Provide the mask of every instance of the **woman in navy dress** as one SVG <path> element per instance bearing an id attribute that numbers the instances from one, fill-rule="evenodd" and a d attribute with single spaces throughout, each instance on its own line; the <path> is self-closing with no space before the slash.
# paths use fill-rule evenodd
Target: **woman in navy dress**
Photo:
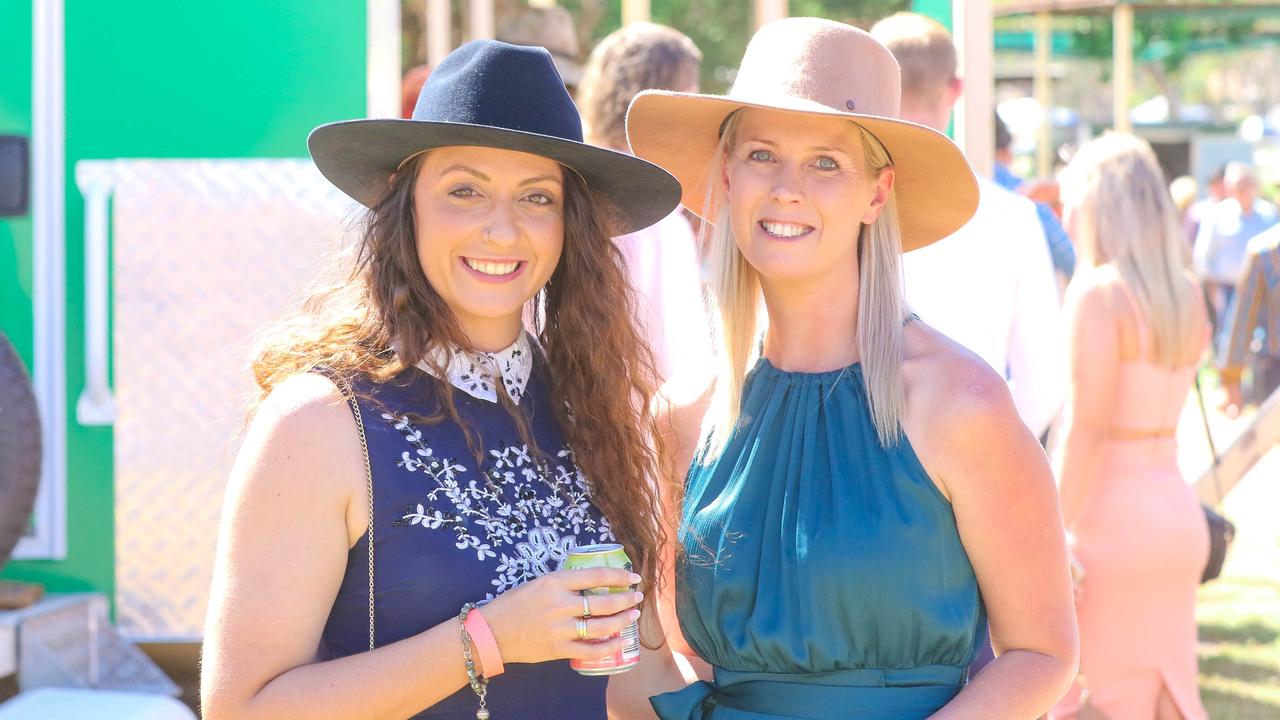
<path id="1" fill-rule="evenodd" d="M 457 49 L 431 73 L 411 120 L 361 120 L 321 126 L 308 141 L 316 165 L 335 185 L 368 208 L 351 280 L 317 298 L 257 357 L 253 369 L 263 393 L 229 485 L 206 635 L 202 687 L 205 718 L 606 718 L 606 679 L 574 673 L 565 659 L 599 659 L 621 651 L 620 630 L 636 620 L 645 601 L 639 591 L 584 598 L 585 588 L 653 586 L 660 533 L 655 492 L 648 482 L 656 463 L 646 411 L 651 394 L 652 361 L 638 338 L 625 273 L 610 234 L 634 231 L 665 217 L 677 203 L 678 186 L 668 174 L 643 160 L 582 144 L 580 120 L 546 50 L 480 40 Z M 573 547 L 615 541 L 625 545 L 635 569 L 556 570 Z"/>

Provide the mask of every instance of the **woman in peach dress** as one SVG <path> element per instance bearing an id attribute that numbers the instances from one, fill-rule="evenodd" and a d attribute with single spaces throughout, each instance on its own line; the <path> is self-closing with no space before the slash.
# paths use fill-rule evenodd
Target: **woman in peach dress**
<path id="1" fill-rule="evenodd" d="M 1201 508 L 1177 466 L 1176 426 L 1210 330 L 1162 172 L 1149 145 L 1133 136 L 1110 133 L 1083 146 L 1062 175 L 1066 223 L 1084 261 L 1068 292 L 1071 377 L 1064 438 L 1057 466 L 1064 521 L 1074 537 L 1074 553 L 1082 570 L 1077 601 L 1081 646 L 1080 675 L 1055 712 L 1056 718 L 1167 719 L 1201 720 L 1206 717 L 1197 686 L 1195 605 L 1197 585 L 1208 555 L 1208 534 Z"/>

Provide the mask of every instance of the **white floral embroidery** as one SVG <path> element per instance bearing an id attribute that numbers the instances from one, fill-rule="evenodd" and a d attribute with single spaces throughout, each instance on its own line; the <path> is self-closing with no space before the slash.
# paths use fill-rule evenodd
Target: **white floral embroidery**
<path id="1" fill-rule="evenodd" d="M 539 464 L 528 446 L 520 444 L 490 450 L 483 478 L 456 460 L 437 456 L 420 431 L 407 418 L 383 413 L 382 418 L 392 424 L 409 445 L 396 465 L 432 479 L 424 500 L 406 507 L 398 524 L 454 532 L 456 548 L 474 552 L 478 561 L 497 558 L 493 588 L 487 599 L 556 569 L 582 536 L 586 543 L 612 542 L 615 538 L 606 519 L 591 512 L 589 485 L 567 448 L 561 448 L 550 463 Z"/>

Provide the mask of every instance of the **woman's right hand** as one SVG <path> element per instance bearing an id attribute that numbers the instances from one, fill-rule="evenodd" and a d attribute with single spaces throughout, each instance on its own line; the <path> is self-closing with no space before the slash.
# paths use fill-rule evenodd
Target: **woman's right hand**
<path id="1" fill-rule="evenodd" d="M 638 619 L 640 612 L 635 607 L 643 597 L 642 593 L 628 591 L 586 596 L 591 616 L 585 621 L 589 642 L 578 639 L 577 622 L 583 615 L 583 591 L 599 587 L 628 588 L 640 582 L 640 576 L 619 568 L 596 567 L 552 572 L 504 593 L 479 609 L 496 638 L 503 662 L 531 663 L 559 659 L 601 659 L 620 652 L 623 640 L 617 636 L 625 627 Z"/>

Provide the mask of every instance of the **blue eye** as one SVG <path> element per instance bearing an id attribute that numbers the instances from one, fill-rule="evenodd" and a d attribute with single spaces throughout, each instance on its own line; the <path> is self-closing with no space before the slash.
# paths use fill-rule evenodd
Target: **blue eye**
<path id="1" fill-rule="evenodd" d="M 748 155 L 749 160 L 757 162 L 770 162 L 773 158 L 772 154 L 767 150 L 760 149 L 751 151 Z"/>
<path id="2" fill-rule="evenodd" d="M 830 156 L 822 156 L 817 159 L 816 164 L 819 169 L 824 170 L 840 170 L 840 164 Z"/>

